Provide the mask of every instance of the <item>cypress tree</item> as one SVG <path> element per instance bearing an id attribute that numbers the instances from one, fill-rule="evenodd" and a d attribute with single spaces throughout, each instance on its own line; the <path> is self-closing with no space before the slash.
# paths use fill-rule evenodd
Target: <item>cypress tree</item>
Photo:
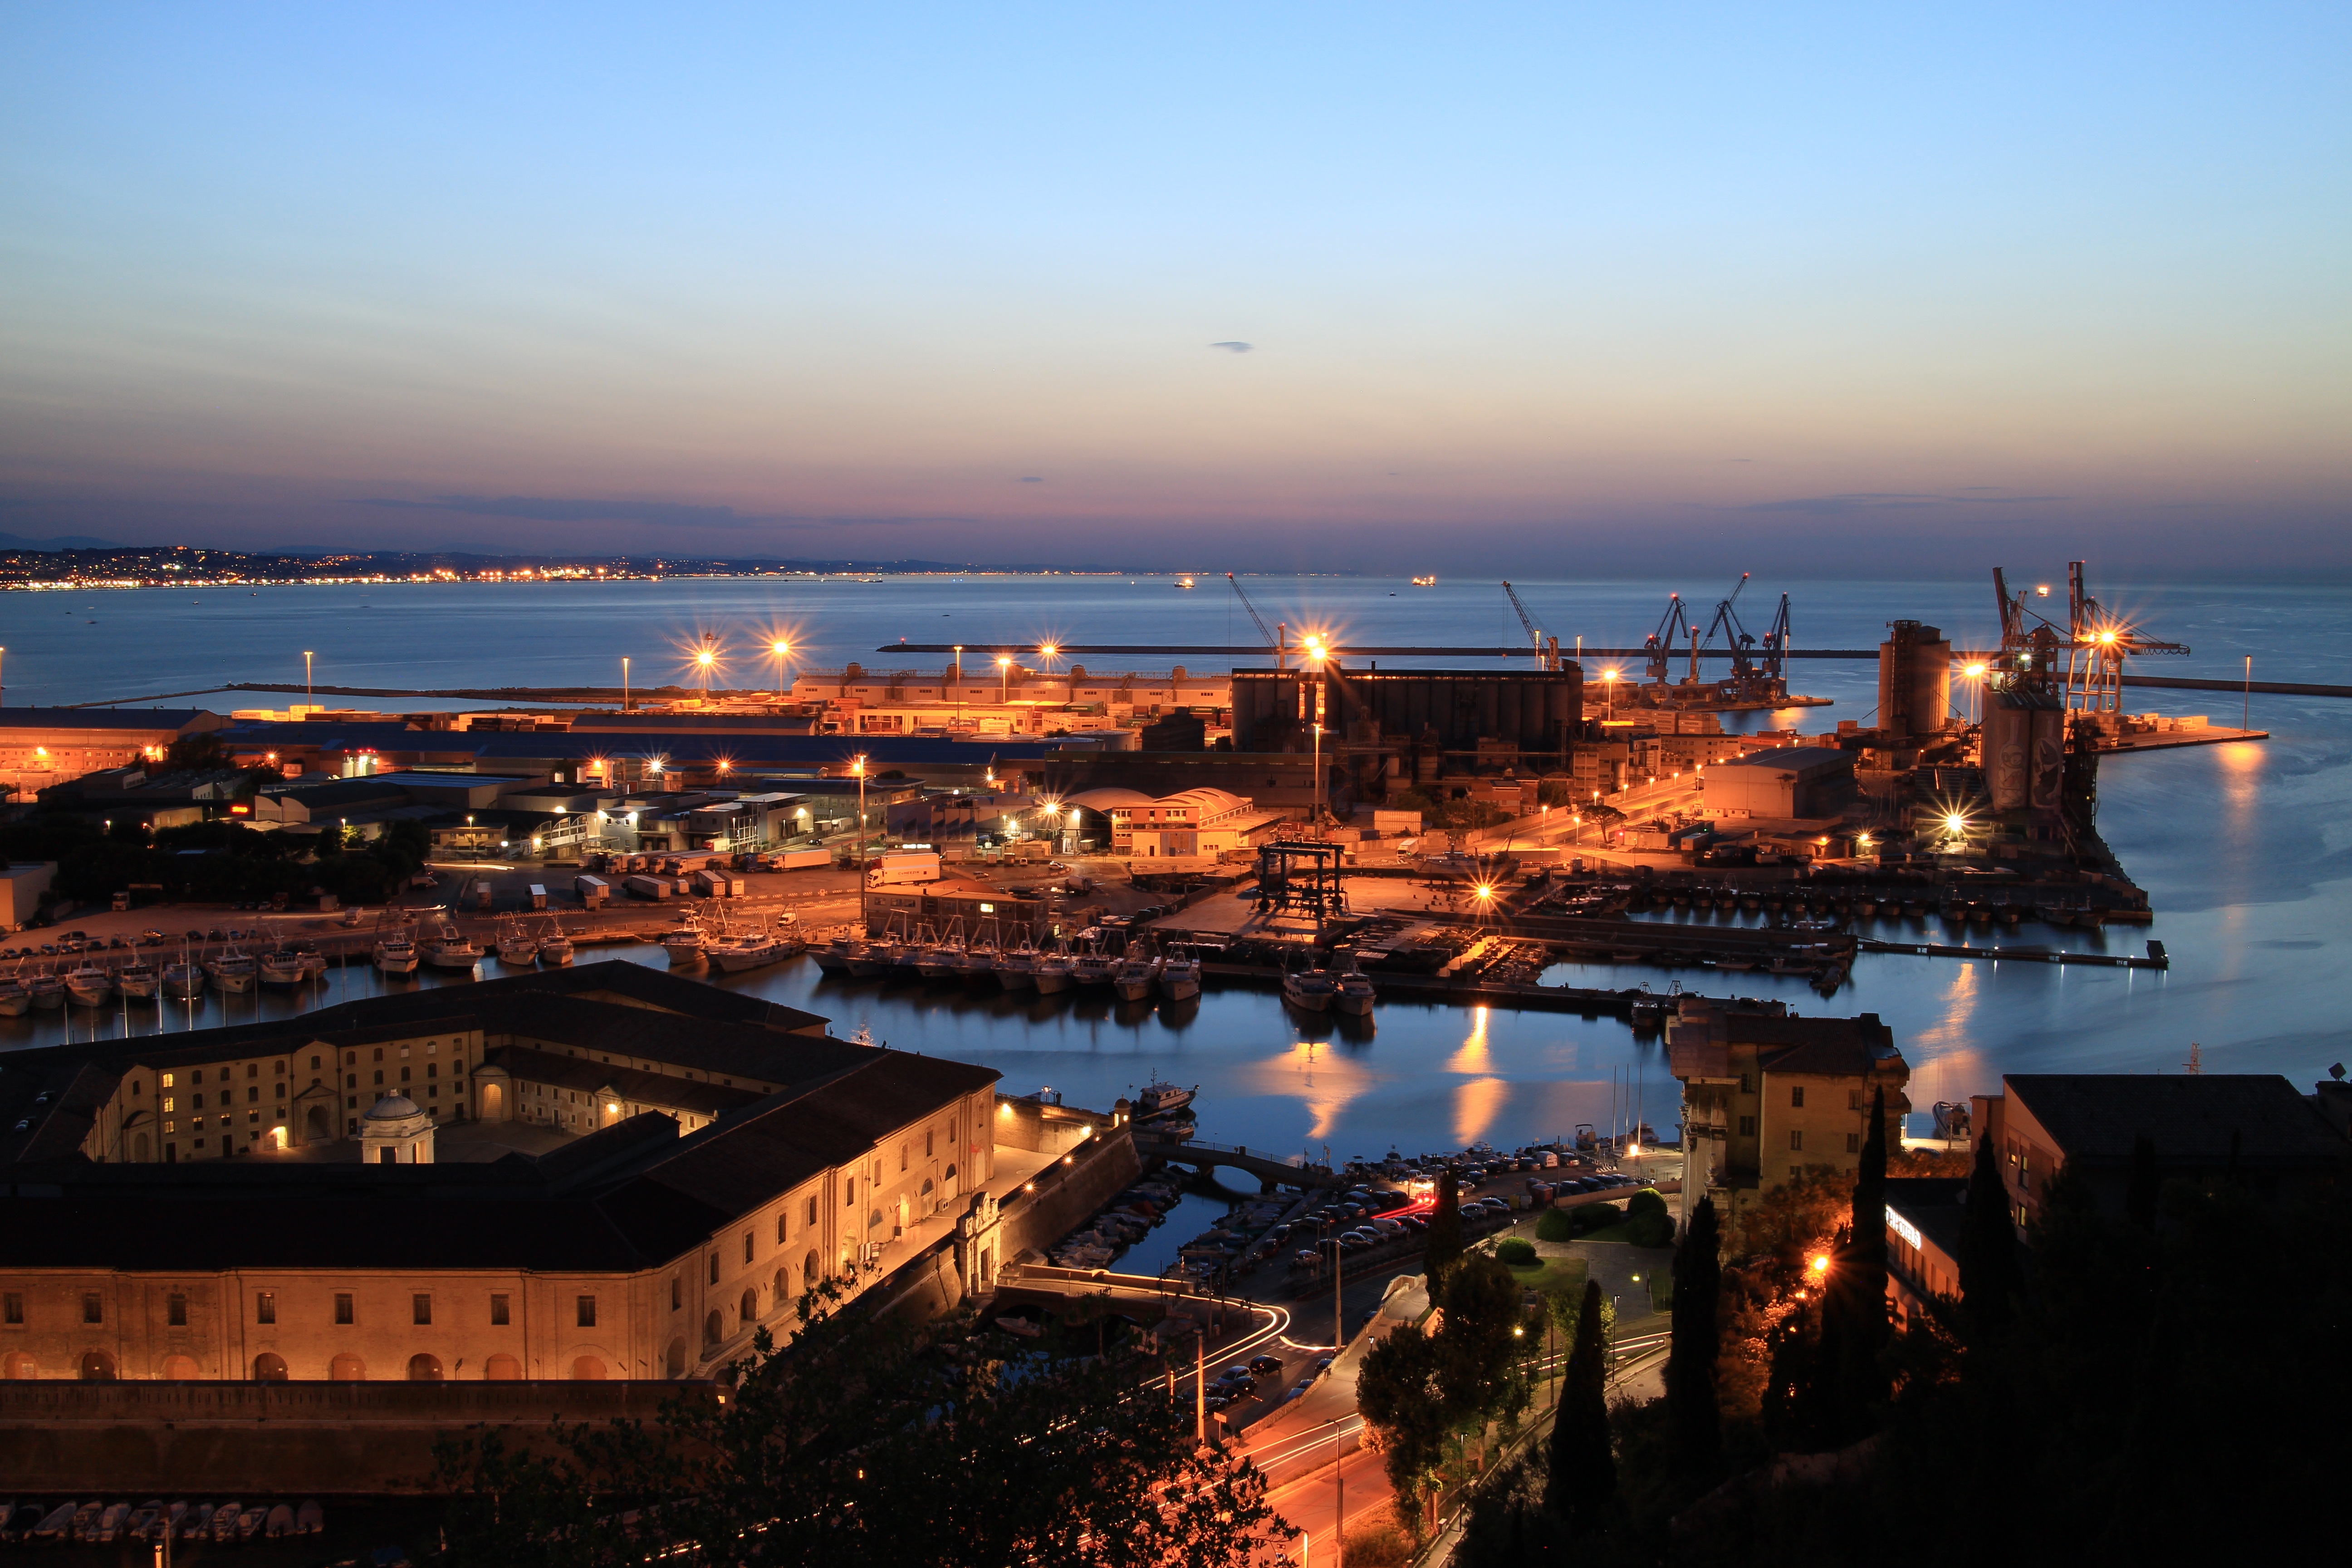
<path id="1" fill-rule="evenodd" d="M 1851 1442 L 1866 1434 L 1889 1394 L 1883 1358 L 1888 1337 L 1886 1220 L 1886 1150 L 1884 1086 L 1874 1091 L 1870 1124 L 1863 1142 L 1848 1234 L 1838 1253 L 1824 1321 L 1835 1320 L 1836 1426 L 1841 1439 Z"/>
<path id="2" fill-rule="evenodd" d="M 2126 1199 L 2126 1215 L 2133 1228 L 2143 1233 L 2152 1232 L 2155 1226 L 2159 1184 L 2155 1148 L 2151 1138 L 2142 1133 L 2136 1138 L 2132 1152 Z"/>
<path id="3" fill-rule="evenodd" d="M 1583 1531 L 1597 1529 L 1616 1494 L 1616 1472 L 1605 1400 L 1606 1348 L 1602 1334 L 1602 1297 L 1598 1280 L 1588 1278 L 1552 1436 L 1545 1507 Z"/>
<path id="4" fill-rule="evenodd" d="M 1716 1387 L 1716 1369 L 1719 1352 L 1718 1302 L 1721 1278 L 1717 1215 L 1711 1198 L 1703 1198 L 1696 1207 L 1674 1262 L 1674 1292 L 1671 1311 L 1672 1343 L 1664 1377 L 1675 1460 L 1685 1479 L 1699 1487 L 1712 1481 L 1719 1467 L 1721 1447 L 1720 1417 Z"/>
<path id="5" fill-rule="evenodd" d="M 1997 1334 L 2012 1321 L 2022 1280 L 2014 1227 L 1992 1141 L 1979 1130 L 1975 1163 L 1967 1191 L 1959 1258 L 1963 1304 L 1973 1333 L 1981 1341 Z"/>
<path id="6" fill-rule="evenodd" d="M 1441 1171 L 1425 1236 L 1425 1270 L 1433 1291 L 1445 1273 L 1460 1257 L 1463 1249 L 1459 1187 L 1454 1174 L 1450 1168 Z"/>

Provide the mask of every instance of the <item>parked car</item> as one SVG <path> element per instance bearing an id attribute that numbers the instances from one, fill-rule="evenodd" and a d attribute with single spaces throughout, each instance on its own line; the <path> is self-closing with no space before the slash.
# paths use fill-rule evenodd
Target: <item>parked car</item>
<path id="1" fill-rule="evenodd" d="M 1252 1359 L 1248 1364 L 1248 1371 L 1256 1374 L 1270 1377 L 1278 1375 L 1282 1369 L 1283 1364 L 1279 1358 L 1269 1354 L 1262 1354 Z"/>

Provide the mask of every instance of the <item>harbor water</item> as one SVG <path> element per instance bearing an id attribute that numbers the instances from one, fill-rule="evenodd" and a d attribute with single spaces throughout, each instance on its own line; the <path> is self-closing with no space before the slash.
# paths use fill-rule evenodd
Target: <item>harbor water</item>
<path id="1" fill-rule="evenodd" d="M 2154 924 L 2087 931 L 2030 926 L 1974 938 L 2140 953 L 2152 937 L 2169 952 L 2169 971 L 1864 954 L 1834 998 L 1794 980 L 1751 973 L 1682 977 L 1703 991 L 1781 997 L 1802 1013 L 1880 1015 L 1909 1058 L 1916 1106 L 1995 1089 L 2004 1071 L 2180 1071 L 2194 1047 L 2208 1072 L 2278 1071 L 2305 1085 L 2352 1053 L 2342 941 L 2352 902 L 2352 700 L 2252 695 L 2250 718 L 2273 739 L 2105 759 L 2099 829 L 2155 906 Z M 616 683 L 624 654 L 640 685 L 688 678 L 678 650 L 704 635 L 746 651 L 731 683 L 768 687 L 772 668 L 748 651 L 786 633 L 802 663 L 939 668 L 943 657 L 876 654 L 883 643 L 1167 642 L 1245 646 L 1254 630 L 1220 576 L 1186 592 L 1164 577 L 951 577 L 280 588 L 0 594 L 8 702 L 22 705 L 131 699 L 233 680 L 299 680 L 305 647 L 323 685 L 425 688 Z M 836 1031 L 995 1067 L 1013 1093 L 1051 1085 L 1073 1103 L 1101 1105 L 1160 1076 L 1201 1089 L 1201 1136 L 1281 1153 L 1370 1157 L 1490 1142 L 1503 1148 L 1643 1117 L 1666 1131 L 1676 1096 L 1658 1044 L 1615 1018 L 1382 1001 L 1369 1030 L 1301 1019 L 1271 991 L 1220 985 L 1181 1009 L 826 980 L 801 961 L 713 982 L 826 1015 Z M 2196 650 L 2189 658 L 2143 659 L 2137 672 L 2237 679 L 2250 653 L 2256 679 L 2352 684 L 2352 594 L 2331 586 L 2094 584 L 2110 608 Z M 1347 578 L 1246 579 L 1267 618 L 1364 644 L 1505 646 L 1525 641 L 1498 586 Z M 1796 647 L 1874 647 L 1889 619 L 1924 619 L 1966 647 L 1998 643 L 1989 582 L 1756 584 L 1739 607 L 1759 629 L 1779 591 L 1791 594 Z M 1676 588 L 1703 610 L 1724 589 L 1696 584 L 1515 584 L 1563 647 L 1639 645 Z M 0 1019 L 0 1050 L 100 1033 L 199 1027 L 304 1005 L 288 994 Z M 1727 727 L 1872 721 L 1875 670 L 1868 663 L 1794 660 L 1790 685 L 1835 705 L 1789 715 L 1726 716 Z M 2238 693 L 2132 690 L 2128 708 L 2239 721 Z M 1664 989 L 1664 971 L 1557 965 L 1547 982 Z M 387 983 L 360 967 L 329 973 L 317 995 L 365 994 Z M 183 706 L 282 706 L 293 698 L 247 693 L 171 699 Z M 1948 940 L 1933 925 L 1885 921 L 1863 933 L 1912 941 Z M 618 947 L 582 952 L 663 965 L 658 948 Z M 1174 662 L 1079 656 L 1094 670 Z M 351 698 L 334 704 L 412 710 L 416 700 Z M 393 984 L 465 984 L 438 975 Z"/>

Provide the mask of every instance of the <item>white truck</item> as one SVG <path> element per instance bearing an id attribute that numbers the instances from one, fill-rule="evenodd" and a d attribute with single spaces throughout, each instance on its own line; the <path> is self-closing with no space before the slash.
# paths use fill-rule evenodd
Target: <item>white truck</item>
<path id="1" fill-rule="evenodd" d="M 830 867 L 834 862 L 833 850 L 820 847 L 809 847 L 772 852 L 766 858 L 769 870 L 782 871 Z"/>
<path id="2" fill-rule="evenodd" d="M 574 879 L 574 889 L 587 909 L 604 908 L 610 896 L 611 885 L 603 878 L 592 875 L 581 875 Z"/>
<path id="3" fill-rule="evenodd" d="M 940 857 L 934 850 L 884 853 L 869 868 L 868 879 L 872 885 L 883 887 L 939 881 L 942 877 Z"/>

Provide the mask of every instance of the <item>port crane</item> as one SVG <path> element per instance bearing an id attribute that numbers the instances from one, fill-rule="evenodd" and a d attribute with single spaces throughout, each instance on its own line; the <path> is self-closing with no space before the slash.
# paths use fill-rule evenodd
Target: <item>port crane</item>
<path id="1" fill-rule="evenodd" d="M 2000 568 L 1992 571 L 2002 628 L 1999 685 L 2008 689 L 2059 683 L 2058 660 L 2063 650 L 2065 665 L 2063 684 L 2068 709 L 2087 713 L 2121 712 L 2121 676 L 2126 658 L 2137 654 L 2188 655 L 2188 645 L 2145 637 L 2125 620 L 2105 608 L 2087 590 L 2084 562 L 2068 563 L 2068 618 L 2063 631 L 2054 621 L 2027 607 L 2028 592 L 2021 588 L 2011 595 Z M 2047 587 L 2033 590 L 2036 596 L 2050 596 Z"/>
<path id="2" fill-rule="evenodd" d="M 1501 584 L 1530 640 L 1538 668 L 1555 670 L 1560 668 L 1559 638 L 1545 632 L 1535 621 L 1509 582 L 1506 580 Z"/>
<path id="3" fill-rule="evenodd" d="M 1282 638 L 1269 626 L 1239 583 L 1234 574 L 1229 571 L 1226 574 L 1229 583 L 1276 660 L 1277 669 L 1284 667 L 1285 650 Z"/>
<path id="4" fill-rule="evenodd" d="M 1732 667 L 1725 686 L 1740 696 L 1773 700 L 1785 696 L 1785 662 L 1789 633 L 1790 602 L 1787 594 L 1781 595 L 1777 616 L 1760 640 L 1760 658 L 1751 658 L 1750 653 L 1759 647 L 1759 640 L 1746 629 L 1736 612 L 1736 602 L 1751 577 L 1745 572 L 1730 594 L 1718 603 L 1705 638 L 1710 647 L 1718 634 L 1724 636 Z"/>
<path id="5" fill-rule="evenodd" d="M 1669 605 L 1657 628 L 1644 640 L 1647 674 L 1652 680 L 1664 685 L 1669 679 L 1669 661 L 1685 638 L 1696 639 L 1696 632 L 1685 615 L 1679 593 L 1670 595 Z"/>

